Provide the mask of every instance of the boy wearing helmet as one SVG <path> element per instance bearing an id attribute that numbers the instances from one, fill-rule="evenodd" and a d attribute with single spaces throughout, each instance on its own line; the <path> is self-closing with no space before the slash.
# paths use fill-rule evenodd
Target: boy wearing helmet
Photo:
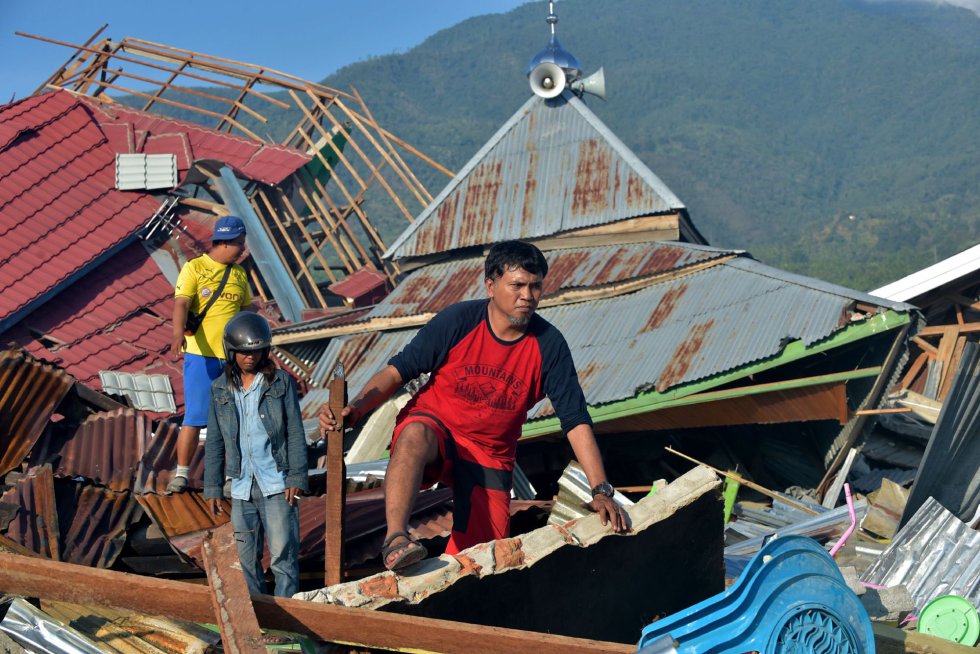
<path id="1" fill-rule="evenodd" d="M 290 377 L 270 360 L 271 331 L 267 321 L 258 314 L 245 312 L 233 316 L 224 329 L 223 344 L 226 357 L 224 374 L 212 382 L 205 454 L 204 495 L 213 514 L 220 514 L 225 478 L 231 479 L 231 518 L 239 556 L 250 593 L 267 593 L 262 566 L 263 543 L 267 541 L 275 583 L 275 596 L 290 597 L 298 591 L 299 525 L 297 499 L 307 488 L 307 451 L 297 393 Z"/>

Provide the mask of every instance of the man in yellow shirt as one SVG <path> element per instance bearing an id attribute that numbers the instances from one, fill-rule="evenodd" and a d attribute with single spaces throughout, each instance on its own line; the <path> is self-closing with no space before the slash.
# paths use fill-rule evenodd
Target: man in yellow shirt
<path id="1" fill-rule="evenodd" d="M 245 270 L 236 262 L 245 251 L 245 225 L 238 216 L 225 216 L 216 220 L 211 249 L 207 253 L 187 262 L 180 271 L 175 289 L 172 354 L 178 357 L 184 351 L 183 379 L 184 383 L 185 413 L 177 444 L 177 467 L 173 479 L 168 486 L 169 492 L 182 492 L 187 488 L 190 465 L 198 444 L 201 428 L 207 425 L 211 381 L 221 375 L 224 369 L 223 332 L 228 321 L 241 310 L 251 307 L 252 300 Z M 226 270 L 231 265 L 231 269 L 224 287 L 210 306 L 196 331 L 189 333 L 185 328 L 188 312 L 199 314 L 218 291 Z"/>

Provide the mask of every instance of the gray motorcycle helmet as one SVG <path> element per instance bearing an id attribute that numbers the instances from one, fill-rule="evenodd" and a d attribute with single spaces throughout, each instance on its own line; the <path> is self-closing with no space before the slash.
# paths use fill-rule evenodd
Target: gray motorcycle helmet
<path id="1" fill-rule="evenodd" d="M 241 352 L 257 351 L 270 348 L 272 336 L 270 327 L 266 319 L 258 314 L 250 312 L 240 312 L 230 319 L 223 332 L 223 344 L 226 358 L 231 358 L 231 353 L 236 351 Z"/>

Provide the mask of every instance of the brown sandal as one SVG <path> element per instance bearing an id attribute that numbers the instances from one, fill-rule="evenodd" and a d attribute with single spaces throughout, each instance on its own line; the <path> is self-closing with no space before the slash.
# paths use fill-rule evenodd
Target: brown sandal
<path id="1" fill-rule="evenodd" d="M 393 534 L 384 541 L 381 552 L 383 565 L 389 570 L 394 571 L 399 570 L 425 559 L 428 555 L 425 547 L 413 539 L 405 531 L 400 531 Z M 392 545 L 393 540 L 403 537 L 408 541 L 397 545 Z M 389 563 L 389 556 L 394 553 L 398 553 L 393 560 Z"/>

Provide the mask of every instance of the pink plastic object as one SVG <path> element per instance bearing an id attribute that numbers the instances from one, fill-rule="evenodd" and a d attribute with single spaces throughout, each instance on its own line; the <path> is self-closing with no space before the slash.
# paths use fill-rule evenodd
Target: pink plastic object
<path id="1" fill-rule="evenodd" d="M 829 553 L 831 557 L 835 556 L 838 551 L 842 548 L 856 527 L 857 520 L 849 484 L 845 483 L 844 488 L 846 501 L 848 508 L 851 524 L 838 541 L 831 549 Z"/>

